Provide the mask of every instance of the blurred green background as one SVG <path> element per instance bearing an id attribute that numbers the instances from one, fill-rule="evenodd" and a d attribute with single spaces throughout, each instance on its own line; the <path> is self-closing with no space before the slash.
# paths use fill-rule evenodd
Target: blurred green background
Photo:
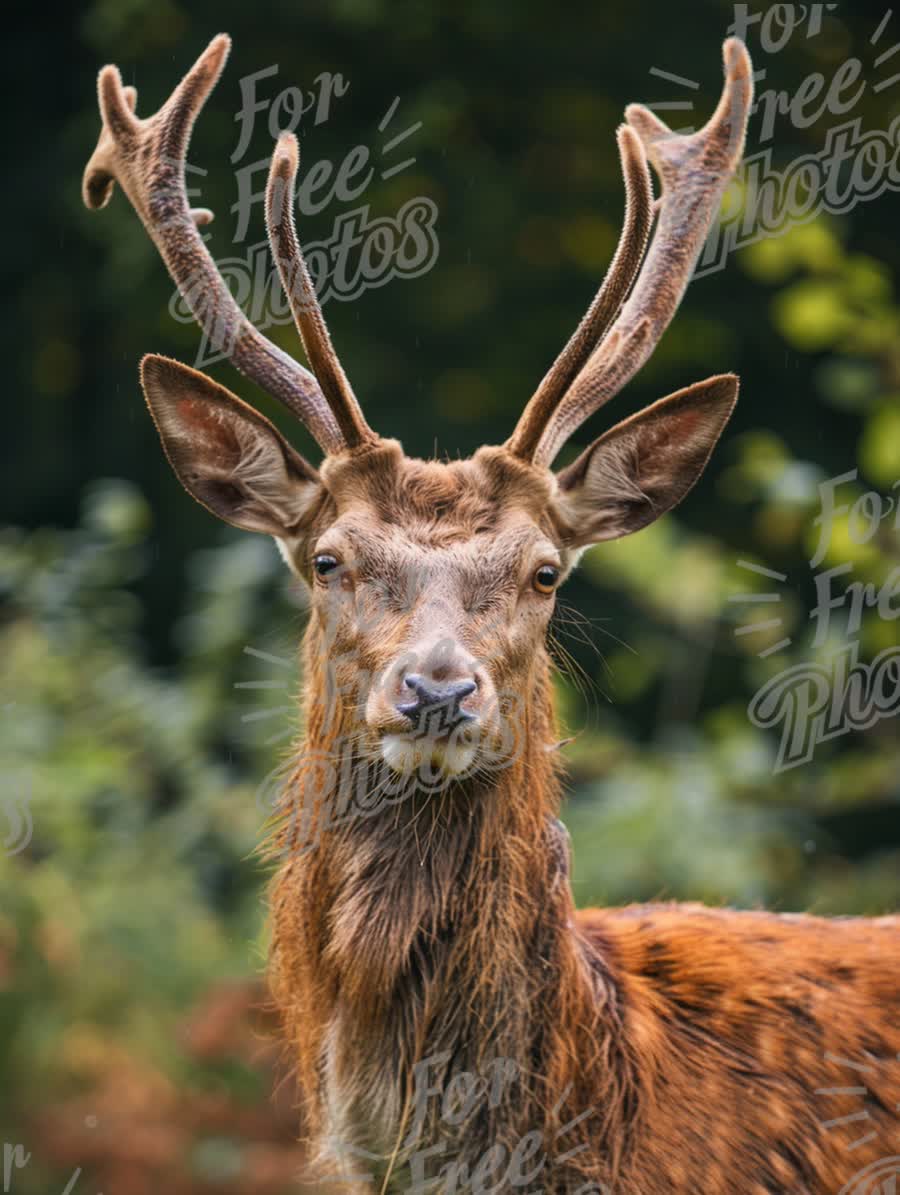
<path id="1" fill-rule="evenodd" d="M 265 952 L 263 864 L 255 855 L 271 797 L 270 775 L 289 748 L 304 602 L 269 542 L 226 529 L 184 495 L 165 462 L 137 385 L 137 359 L 151 349 L 194 361 L 198 332 L 170 318 L 170 280 L 122 194 L 100 215 L 81 208 L 79 176 L 96 140 L 95 71 L 112 60 L 139 89 L 139 113 L 154 110 L 214 32 L 233 34 L 233 56 L 192 140 L 190 161 L 206 170 L 198 202 L 217 211 L 211 245 L 217 257 L 241 253 L 264 236 L 258 205 L 245 243 L 234 245 L 235 167 L 265 158 L 272 145 L 263 116 L 243 161 L 234 165 L 241 78 L 277 63 L 263 96 L 339 71 L 350 84 L 325 123 L 300 125 L 305 162 L 340 161 L 353 145 L 384 146 L 377 122 L 399 96 L 393 131 L 422 122 L 398 153 L 416 163 L 365 192 L 372 217 L 394 215 L 405 200 L 424 195 L 438 205 L 440 253 L 433 270 L 325 309 L 344 364 L 374 426 L 416 454 L 461 453 L 502 438 L 589 302 L 615 245 L 623 202 L 613 135 L 627 101 L 695 101 L 695 111 L 665 113 L 686 124 L 707 117 L 720 87 L 720 44 L 734 7 L 707 0 L 667 8 L 642 0 L 562 11 L 558 5 L 344 0 L 298 4 L 96 0 L 55 14 L 18 10 L 5 40 L 8 180 L 3 192 L 8 432 L 2 437 L 3 532 L 0 541 L 3 792 L 0 862 L 0 1140 L 16 1195 L 62 1191 L 74 1174 L 77 1195 L 280 1194 L 300 1164 L 290 1086 L 278 1064 L 258 980 Z M 703 480 L 677 512 L 630 540 L 593 549 L 565 590 L 554 628 L 571 777 L 565 816 L 574 836 L 576 896 L 581 903 L 680 898 L 836 913 L 878 913 L 900 905 L 900 739 L 896 717 L 821 745 L 806 766 L 776 772 L 777 733 L 754 728 L 746 709 L 768 677 L 840 646 L 840 624 L 825 649 L 810 644 L 819 482 L 858 468 L 842 495 L 889 493 L 900 476 L 900 317 L 895 194 L 889 191 L 838 216 L 827 215 L 729 255 L 726 269 L 697 281 L 654 358 L 610 410 L 579 431 L 569 456 L 612 420 L 707 374 L 734 368 L 742 377 L 741 403 Z M 900 113 L 900 85 L 877 91 L 872 35 L 887 10 L 879 4 L 840 3 L 814 38 L 798 30 L 779 54 L 761 52 L 757 25 L 748 40 L 767 87 L 793 94 L 812 71 L 830 78 L 847 58 L 859 56 L 869 85 L 851 115 L 882 130 Z M 864 546 L 840 523 L 822 568 L 853 562 L 853 579 L 883 584 L 900 562 L 898 535 L 890 518 Z M 822 149 L 833 114 L 802 128 L 782 112 L 765 144 L 777 167 Z M 310 439 L 224 363 L 210 372 L 264 409 L 315 460 Z M 763 612 L 734 594 L 779 590 L 782 628 L 734 635 Z M 898 623 L 866 610 L 860 635 L 864 659 L 898 642 Z M 305 240 L 322 240 L 348 205 L 335 201 L 301 227 Z M 743 559 L 787 575 L 781 586 L 739 566 Z M 649 71 L 654 67 L 700 83 L 692 91 Z M 787 634 L 792 645 L 762 659 L 758 653 Z M 269 333 L 296 352 L 292 327 Z"/>

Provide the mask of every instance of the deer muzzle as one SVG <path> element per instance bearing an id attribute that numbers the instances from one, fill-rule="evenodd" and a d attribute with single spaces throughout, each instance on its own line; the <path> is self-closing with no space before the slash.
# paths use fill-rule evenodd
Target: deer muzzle
<path id="1" fill-rule="evenodd" d="M 470 770 L 475 763 L 491 723 L 493 686 L 486 670 L 450 636 L 418 645 L 399 658 L 386 670 L 381 683 L 368 703 L 367 716 L 370 728 L 379 735 L 382 756 L 392 769 L 403 774 L 412 774 L 421 768 L 456 777 Z"/>

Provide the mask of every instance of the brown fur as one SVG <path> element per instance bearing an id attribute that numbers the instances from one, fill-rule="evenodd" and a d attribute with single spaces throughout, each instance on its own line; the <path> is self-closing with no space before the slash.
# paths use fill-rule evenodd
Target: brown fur
<path id="1" fill-rule="evenodd" d="M 352 707 L 326 729 L 320 724 L 327 648 L 315 613 L 304 644 L 308 723 L 278 845 L 284 856 L 272 890 L 271 982 L 298 1068 L 309 1135 L 325 1173 L 340 1172 L 340 1153 L 328 1148 L 327 1137 L 382 1157 L 362 1164 L 397 1191 L 411 1186 L 400 1149 L 413 1124 L 415 1062 L 448 1054 L 428 1075 L 443 1089 L 454 1073 L 486 1074 L 496 1059 L 513 1059 L 517 1076 L 497 1108 L 484 1098 L 459 1132 L 440 1115 L 440 1097 L 432 1098 L 413 1147 L 447 1146 L 428 1173 L 460 1156 L 474 1166 L 494 1144 L 507 1146 L 507 1158 L 526 1133 L 538 1131 L 549 1144 L 563 1125 L 590 1111 L 565 1137 L 566 1150 L 585 1149 L 541 1174 L 542 1189 L 569 1193 L 590 1179 L 624 1195 L 664 1192 L 835 1192 L 868 1162 L 899 1150 L 897 1105 L 900 1100 L 900 919 L 844 921 L 668 906 L 574 912 L 554 822 L 559 804 L 549 658 L 539 645 L 506 663 L 528 699 L 525 754 L 507 770 L 463 782 L 438 796 L 413 796 L 379 815 L 324 830 L 314 850 L 292 851 L 293 802 L 302 799 L 304 759 L 330 750 L 353 726 Z M 480 537 L 495 539 L 521 512 L 521 495 L 509 496 L 528 471 L 494 451 L 452 466 L 410 461 L 386 445 L 361 470 L 339 463 L 325 475 L 333 491 L 322 526 L 362 517 L 403 528 L 403 539 L 421 555 L 426 543 L 464 547 Z M 863 1110 L 869 1119 L 828 1130 L 822 1122 Z M 869 1095 L 817 1095 L 817 1089 L 863 1085 Z M 389 654 L 398 644 L 377 634 L 364 647 Z M 547 489 L 532 487 L 532 510 L 546 509 Z M 329 1110 L 330 1086 L 343 1092 L 339 1117 Z M 850 1152 L 848 1144 L 872 1131 L 876 1138 Z"/>
<path id="2" fill-rule="evenodd" d="M 225 521 L 271 535 L 315 596 L 304 651 L 306 727 L 272 847 L 282 860 L 272 890 L 271 984 L 283 1017 L 320 1184 L 337 1175 L 362 1191 L 425 1190 L 416 1167 L 426 1149 L 440 1195 L 527 1187 L 553 1193 L 817 1195 L 840 1191 L 863 1168 L 900 1151 L 900 920 L 833 921 L 677 906 L 574 912 L 568 881 L 568 848 L 561 824 L 546 630 L 554 599 L 538 576 L 552 565 L 562 579 L 584 547 L 640 529 L 678 503 L 697 480 L 735 404 L 738 379 L 728 374 L 695 384 L 611 429 L 559 476 L 548 469 L 565 439 L 638 371 L 672 319 L 741 151 L 752 100 L 752 65 L 737 38 L 724 43 L 725 87 L 713 118 L 693 135 L 676 135 L 645 107 L 630 105 L 619 141 L 628 200 L 624 232 L 607 281 L 506 444 L 452 465 L 412 460 L 369 429 L 332 346 L 296 240 L 292 211 L 298 147 L 289 133 L 276 146 L 265 200 L 271 244 L 314 375 L 257 332 L 237 306 L 196 228 L 212 215 L 187 204 L 183 157 L 195 118 L 223 68 L 230 42 L 220 34 L 157 113 L 141 119 L 116 67 L 104 67 L 97 82 L 104 129 L 83 178 L 85 203 L 102 208 L 120 183 L 212 344 L 301 418 L 327 455 L 320 476 L 261 415 L 204 375 L 161 356 L 144 357 L 141 382 L 169 459 L 187 491 Z M 465 718 L 483 730 L 475 766 L 431 792 L 414 782 L 401 799 L 384 802 L 398 722 L 409 661 L 467 689 Z M 648 157 L 662 180 L 656 232 L 644 257 L 652 210 Z M 314 553 L 341 560 L 331 580 L 314 578 Z M 453 773 L 448 735 L 434 749 Z M 872 1174 L 851 1189 L 874 1191 Z M 368 1168 L 372 1184 L 347 1177 Z"/>

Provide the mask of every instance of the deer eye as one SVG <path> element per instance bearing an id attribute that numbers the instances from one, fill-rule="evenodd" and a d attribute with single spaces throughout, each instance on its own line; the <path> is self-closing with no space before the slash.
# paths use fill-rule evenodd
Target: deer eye
<path id="1" fill-rule="evenodd" d="M 315 556 L 313 560 L 313 568 L 317 577 L 324 580 L 338 568 L 339 563 L 336 557 L 330 554 L 322 553 Z"/>
<path id="2" fill-rule="evenodd" d="M 558 583 L 560 575 L 560 571 L 557 567 L 545 564 L 539 567 L 535 572 L 533 578 L 533 586 L 536 591 L 543 594 L 549 594 L 554 591 Z"/>

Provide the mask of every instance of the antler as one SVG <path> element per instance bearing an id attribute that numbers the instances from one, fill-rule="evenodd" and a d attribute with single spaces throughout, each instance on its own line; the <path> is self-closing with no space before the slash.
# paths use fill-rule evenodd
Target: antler
<path id="1" fill-rule="evenodd" d="M 141 219 L 188 307 L 216 349 L 224 353 L 241 372 L 258 383 L 299 417 L 326 453 L 338 452 L 346 446 L 338 423 L 315 376 L 256 330 L 239 308 L 198 232 L 198 225 L 208 224 L 214 216 L 208 209 L 190 209 L 185 188 L 185 156 L 195 119 L 219 78 L 230 48 L 229 36 L 221 34 L 214 39 L 156 114 L 141 120 L 135 115 L 136 89 L 123 86 L 118 67 L 106 65 L 98 76 L 98 92 L 103 128 L 83 178 L 83 200 L 90 209 L 105 207 L 118 181 Z"/>
<path id="2" fill-rule="evenodd" d="M 351 448 L 377 440 L 377 436 L 368 425 L 334 349 L 297 239 L 293 215 L 294 189 L 299 162 L 299 147 L 294 133 L 286 132 L 280 135 L 272 160 L 266 191 L 266 220 L 270 245 L 289 304 L 308 359 L 336 418 L 347 446 Z"/>
<path id="3" fill-rule="evenodd" d="M 627 302 L 581 368 L 565 391 L 547 381 L 557 372 L 559 380 L 570 377 L 572 371 L 559 364 L 568 355 L 577 360 L 582 331 L 591 321 L 590 310 L 564 352 L 526 408 L 506 447 L 520 457 L 548 466 L 571 433 L 595 411 L 615 396 L 646 362 L 677 310 L 728 182 L 741 159 L 753 89 L 752 68 L 746 48 L 738 38 L 730 38 L 723 45 L 726 79 L 719 105 L 707 125 L 692 135 L 676 135 L 643 105 L 628 106 L 624 133 L 634 130 L 662 182 L 657 225 L 651 245 Z M 628 231 L 629 219 L 626 213 L 626 231 L 594 307 L 607 291 L 610 307 L 620 293 L 627 268 L 619 262 L 632 259 L 639 225 L 635 218 L 635 232 Z M 621 147 L 624 172 L 637 190 L 638 166 Z"/>
<path id="4" fill-rule="evenodd" d="M 643 258 L 653 218 L 652 182 L 643 146 L 636 133 L 629 126 L 622 126 L 616 132 L 626 196 L 625 216 L 617 249 L 603 282 L 587 312 L 527 406 L 508 445 L 510 451 L 524 459 L 531 459 L 548 422 L 579 372 L 603 337 L 627 296 Z"/>

